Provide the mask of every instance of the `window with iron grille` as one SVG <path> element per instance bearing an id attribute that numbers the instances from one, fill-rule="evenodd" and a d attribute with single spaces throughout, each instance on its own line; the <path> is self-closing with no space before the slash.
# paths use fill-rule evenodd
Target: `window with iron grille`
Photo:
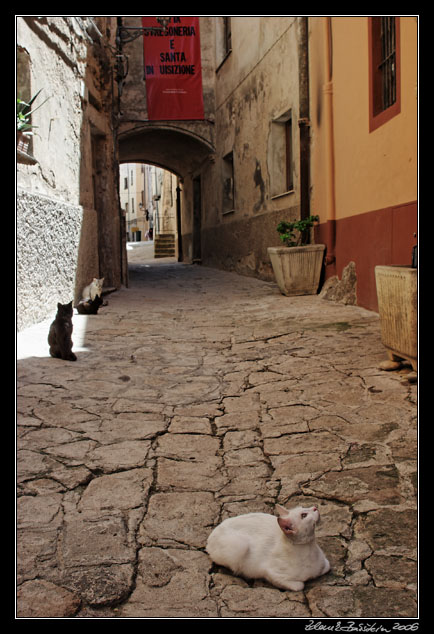
<path id="1" fill-rule="evenodd" d="M 400 58 L 399 17 L 381 16 L 369 18 L 370 88 L 370 131 L 374 130 L 400 112 Z"/>

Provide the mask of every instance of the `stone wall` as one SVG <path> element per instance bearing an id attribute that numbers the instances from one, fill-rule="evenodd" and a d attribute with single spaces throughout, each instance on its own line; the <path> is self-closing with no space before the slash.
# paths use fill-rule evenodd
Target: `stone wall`
<path id="1" fill-rule="evenodd" d="M 17 195 L 17 303 L 18 307 L 17 324 L 19 330 L 43 320 L 56 309 L 57 302 L 66 303 L 74 299 L 79 245 L 84 208 L 38 194 L 18 188 Z"/>
<path id="2" fill-rule="evenodd" d="M 296 208 L 286 212 L 278 211 L 270 212 L 259 216 L 236 220 L 227 225 L 221 225 L 203 230 L 202 241 L 203 262 L 207 265 L 239 273 L 239 274 L 258 278 L 267 281 L 274 281 L 274 275 L 267 249 L 271 246 L 282 246 L 275 226 L 282 220 L 293 217 L 300 211 Z"/>

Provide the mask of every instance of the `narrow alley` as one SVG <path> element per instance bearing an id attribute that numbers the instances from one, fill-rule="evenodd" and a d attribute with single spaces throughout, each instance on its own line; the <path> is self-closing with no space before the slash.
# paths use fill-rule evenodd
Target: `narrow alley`
<path id="1" fill-rule="evenodd" d="M 405 372 L 383 372 L 377 366 L 387 357 L 380 340 L 378 313 L 326 301 L 317 296 L 283 297 L 275 284 L 211 268 L 166 260 L 140 260 L 138 248 L 130 262 L 130 285 L 106 296 L 108 304 L 91 316 L 73 314 L 75 363 L 49 358 L 45 326 L 31 327 L 18 336 L 18 522 L 17 527 L 18 617 L 111 618 L 346 618 L 417 617 L 417 464 L 417 386 L 405 380 Z M 303 592 L 282 591 L 262 581 L 247 581 L 212 563 L 204 549 L 209 532 L 224 518 L 253 511 L 273 513 L 276 503 L 288 506 L 319 504 L 322 520 L 317 531 L 318 542 L 333 566 L 330 573 L 306 584 Z M 25 342 L 33 343 L 26 355 Z"/>

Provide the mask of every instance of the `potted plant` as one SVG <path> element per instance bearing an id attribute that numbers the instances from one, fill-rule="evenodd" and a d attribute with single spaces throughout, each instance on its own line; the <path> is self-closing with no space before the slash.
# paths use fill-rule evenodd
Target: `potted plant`
<path id="1" fill-rule="evenodd" d="M 414 257 L 411 265 L 376 265 L 375 270 L 376 287 L 379 311 L 381 339 L 386 349 L 389 360 L 398 363 L 392 364 L 383 363 L 381 367 L 385 369 L 398 369 L 402 360 L 410 362 L 414 371 L 417 372 L 417 316 L 417 284 L 418 280 L 416 258 Z"/>
<path id="2" fill-rule="evenodd" d="M 319 219 L 318 215 L 312 215 L 307 218 L 293 222 L 281 221 L 276 228 L 281 240 L 285 246 L 281 247 L 269 247 L 268 252 L 272 265 L 276 281 L 282 294 L 289 296 L 297 295 L 316 294 L 318 289 L 325 247 L 323 244 L 309 244 L 310 231 L 313 226 L 318 223 Z"/>
<path id="3" fill-rule="evenodd" d="M 38 106 L 32 110 L 32 105 L 40 93 L 42 89 L 41 89 L 27 102 L 17 97 L 17 150 L 27 155 L 30 142 L 30 138 L 33 133 L 32 130 L 37 126 L 30 124 L 30 118 L 32 114 L 48 100 L 48 98 Z"/>

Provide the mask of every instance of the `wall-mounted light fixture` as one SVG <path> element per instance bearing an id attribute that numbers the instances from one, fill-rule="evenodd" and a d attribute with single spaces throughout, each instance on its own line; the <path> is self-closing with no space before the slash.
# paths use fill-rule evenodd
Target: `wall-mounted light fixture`
<path id="1" fill-rule="evenodd" d="M 122 24 L 122 18 L 118 18 L 118 23 L 116 39 L 118 46 L 122 47 L 122 44 L 128 43 L 135 40 L 146 32 L 166 32 L 169 24 L 172 18 L 170 17 L 166 17 L 156 16 L 156 19 L 160 26 L 150 27 L 127 27 Z"/>
<path id="2" fill-rule="evenodd" d="M 123 45 L 131 42 L 142 36 L 147 32 L 159 33 L 166 34 L 168 26 L 172 19 L 171 17 L 156 16 L 156 20 L 161 26 L 149 27 L 128 27 L 123 25 L 122 17 L 117 17 L 116 44 L 116 79 L 118 86 L 118 94 L 120 99 L 122 92 L 124 82 L 128 74 L 129 67 L 128 60 L 128 56 L 123 53 Z"/>

